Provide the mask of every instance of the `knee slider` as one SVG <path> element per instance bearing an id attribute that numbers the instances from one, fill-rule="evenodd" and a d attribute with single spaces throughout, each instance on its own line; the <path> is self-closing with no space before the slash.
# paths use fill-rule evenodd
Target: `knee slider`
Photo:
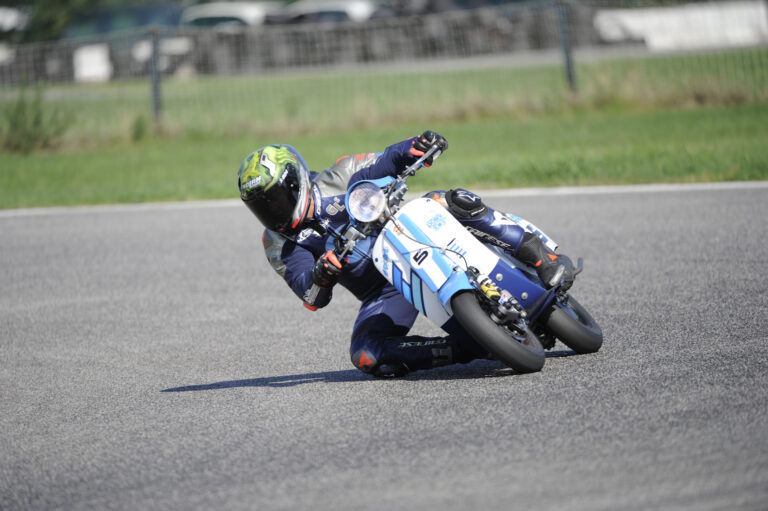
<path id="1" fill-rule="evenodd" d="M 403 376 L 411 370 L 404 363 L 388 364 L 376 359 L 370 351 L 363 349 L 353 353 L 351 357 L 353 363 L 357 369 L 365 373 L 370 374 L 376 377 L 385 378 L 390 378 Z"/>
<path id="2" fill-rule="evenodd" d="M 353 365 L 358 369 L 369 374 L 374 373 L 378 368 L 379 364 L 377 358 L 368 350 L 362 349 L 352 353 L 351 357 Z"/>
<path id="3" fill-rule="evenodd" d="M 462 189 L 449 190 L 446 194 L 445 198 L 449 209 L 453 215 L 459 218 L 473 218 L 481 216 L 487 212 L 487 208 L 483 203 L 481 198 L 477 195 L 469 191 Z"/>

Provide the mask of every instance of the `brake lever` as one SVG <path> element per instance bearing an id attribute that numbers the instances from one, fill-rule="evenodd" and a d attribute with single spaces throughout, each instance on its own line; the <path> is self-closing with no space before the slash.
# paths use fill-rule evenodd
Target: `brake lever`
<path id="1" fill-rule="evenodd" d="M 408 177 L 414 176 L 419 169 L 424 166 L 424 162 L 431 157 L 433 162 L 440 156 L 442 152 L 436 143 L 428 149 L 416 162 L 404 169 L 394 182 L 390 184 L 385 192 L 387 199 L 388 210 L 395 202 L 399 202 L 404 196 L 408 189 L 405 183 Z"/>
<path id="2" fill-rule="evenodd" d="M 583 258 L 579 257 L 577 260 L 577 266 L 573 273 L 574 277 L 581 273 L 583 270 Z"/>
<path id="3" fill-rule="evenodd" d="M 401 176 L 410 176 L 415 175 L 416 171 L 423 167 L 425 161 L 431 157 L 433 162 L 440 156 L 442 152 L 437 144 L 435 144 L 428 149 L 418 160 L 404 170 Z"/>

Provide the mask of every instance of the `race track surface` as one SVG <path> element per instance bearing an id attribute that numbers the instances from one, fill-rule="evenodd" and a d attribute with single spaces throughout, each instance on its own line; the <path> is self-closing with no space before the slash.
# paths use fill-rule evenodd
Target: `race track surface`
<path id="1" fill-rule="evenodd" d="M 577 193 L 488 193 L 490 205 L 528 218 L 560 242 L 562 252 L 586 259 L 573 293 L 603 327 L 606 342 L 599 354 L 576 356 L 559 343 L 539 374 L 517 375 L 496 362 L 480 361 L 411 375 L 399 380 L 375 380 L 355 370 L 348 358 L 348 337 L 358 304 L 342 290 L 327 309 L 309 313 L 266 264 L 256 220 L 236 201 L 191 204 L 2 212 L 0 222 L 0 509 L 275 510 L 445 509 L 630 510 L 768 509 L 768 189 L 763 182 L 736 186 L 582 190 Z M 437 329 L 420 320 L 418 331 L 437 334 Z"/>

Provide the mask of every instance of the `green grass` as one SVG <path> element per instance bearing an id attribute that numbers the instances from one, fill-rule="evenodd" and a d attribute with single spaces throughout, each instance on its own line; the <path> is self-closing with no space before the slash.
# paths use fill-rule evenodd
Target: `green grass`
<path id="1" fill-rule="evenodd" d="M 768 179 L 768 102 L 728 106 L 642 110 L 573 111 L 527 118 L 512 118 L 503 115 L 456 121 L 412 122 L 375 129 L 276 136 L 192 134 L 176 138 L 160 138 L 137 143 L 121 142 L 105 147 L 34 153 L 26 156 L 0 152 L 0 208 L 222 198 L 236 198 L 236 170 L 242 158 L 257 147 L 276 142 L 291 143 L 302 151 L 314 171 L 326 167 L 342 154 L 381 150 L 387 145 L 431 127 L 448 137 L 450 149 L 431 169 L 426 169 L 412 181 L 415 189 L 424 189 L 462 186 L 478 189 L 505 187 Z"/>

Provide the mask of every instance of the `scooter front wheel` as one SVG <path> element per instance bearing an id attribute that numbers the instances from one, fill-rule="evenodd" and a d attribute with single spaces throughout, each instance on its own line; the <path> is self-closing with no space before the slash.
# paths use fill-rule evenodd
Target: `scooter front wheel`
<path id="1" fill-rule="evenodd" d="M 545 361 L 545 356 L 543 348 L 540 342 L 533 332 L 527 327 L 519 331 L 496 323 L 483 309 L 478 301 L 477 295 L 472 291 L 463 291 L 454 296 L 451 301 L 451 305 L 454 317 L 469 335 L 484 348 L 490 352 L 506 365 L 518 372 L 522 373 L 535 372 L 541 370 Z"/>
<path id="2" fill-rule="evenodd" d="M 565 300 L 559 301 L 553 306 L 545 325 L 545 329 L 577 353 L 584 354 L 597 352 L 603 344 L 603 335 L 600 327 L 585 308 L 569 295 Z"/>

